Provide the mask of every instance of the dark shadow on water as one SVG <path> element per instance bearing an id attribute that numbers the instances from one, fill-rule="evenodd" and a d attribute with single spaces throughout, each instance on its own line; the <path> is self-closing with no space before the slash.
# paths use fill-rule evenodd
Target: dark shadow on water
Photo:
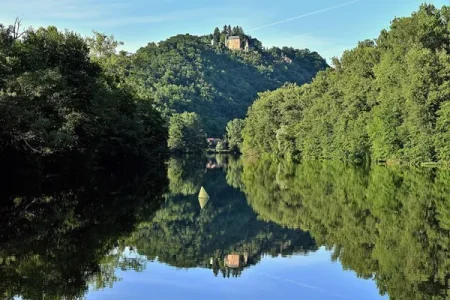
<path id="1" fill-rule="evenodd" d="M 19 295 L 25 299 L 71 299 L 83 296 L 90 285 L 96 288 L 110 286 L 117 279 L 114 274 L 116 267 L 127 267 L 138 268 L 133 261 L 127 261 L 110 251 L 121 247 L 120 240 L 128 236 L 142 217 L 148 217 L 158 209 L 162 201 L 162 195 L 167 185 L 165 175 L 165 163 L 132 161 L 110 164 L 106 167 L 81 158 L 65 156 L 30 160 L 25 159 L 4 161 L 2 168 L 2 186 L 0 193 L 0 297 L 8 299 Z"/>

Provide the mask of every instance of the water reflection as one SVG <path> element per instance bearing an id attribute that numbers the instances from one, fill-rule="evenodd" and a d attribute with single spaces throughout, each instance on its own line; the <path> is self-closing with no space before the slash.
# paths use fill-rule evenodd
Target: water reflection
<path id="1" fill-rule="evenodd" d="M 201 188 L 198 197 L 200 205 L 201 208 L 203 209 L 206 204 L 209 200 L 210 198 L 208 194 L 204 188 L 202 186 Z"/>
<path id="2" fill-rule="evenodd" d="M 249 203 L 262 218 L 290 228 L 301 228 L 310 232 L 319 245 L 324 245 L 332 250 L 332 259 L 341 262 L 344 268 L 355 271 L 359 277 L 375 280 L 381 294 L 388 294 L 391 299 L 446 299 L 449 293 L 450 239 L 450 171 L 429 169 L 393 168 L 378 166 L 371 168 L 359 168 L 336 163 L 307 163 L 296 165 L 285 162 L 262 161 L 255 163 L 244 163 L 243 180 L 244 189 Z"/>
<path id="3" fill-rule="evenodd" d="M 166 179 L 157 173 L 138 172 L 138 168 L 130 166 L 132 171 L 124 169 L 108 170 L 104 169 L 95 171 L 93 166 L 84 165 L 82 161 L 52 169 L 40 164 L 30 164 L 28 170 L 14 174 L 13 167 L 3 182 L 8 182 L 1 190 L 0 217 L 0 299 L 11 299 L 18 295 L 24 299 L 73 299 L 84 296 L 90 286 L 96 289 L 111 286 L 117 279 L 115 272 L 118 268 L 139 270 L 143 268 L 143 263 L 123 255 L 124 245 L 121 241 L 133 231 L 135 225 L 143 216 L 147 218 L 160 206 Z M 165 165 L 152 165 L 163 170 Z M 72 163 L 67 158 L 66 163 Z"/>
<path id="4" fill-rule="evenodd" d="M 263 160 L 253 161 L 231 156 L 218 155 L 209 157 L 171 158 L 168 162 L 143 169 L 154 173 L 141 172 L 135 165 L 126 170 L 94 170 L 86 165 L 76 164 L 65 172 L 56 173 L 39 167 L 19 176 L 8 176 L 0 192 L 0 295 L 8 300 L 18 295 L 25 299 L 54 299 L 83 297 L 90 290 L 108 288 L 114 293 L 120 272 L 148 271 L 150 261 L 160 270 L 164 266 L 187 269 L 200 268 L 208 273 L 208 277 L 237 278 L 242 281 L 249 269 L 257 269 L 264 257 L 279 257 L 294 256 L 297 262 L 308 256 L 325 255 L 339 264 L 329 269 L 307 269 L 320 275 L 332 269 L 344 276 L 343 269 L 352 271 L 361 278 L 375 280 L 379 293 L 394 299 L 444 299 L 448 298 L 450 227 L 450 172 L 443 170 L 382 167 L 357 167 L 336 163 L 313 162 L 298 164 L 282 161 Z M 270 273 L 270 268 L 265 277 L 288 282 L 294 281 Z M 274 259 L 283 269 L 279 272 L 294 272 L 278 260 Z M 362 282 L 351 281 L 355 287 Z M 291 292 L 286 296 L 297 296 Z M 380 296 L 371 294 L 372 299 Z"/>
<path id="5" fill-rule="evenodd" d="M 206 168 L 204 164 L 189 164 L 189 170 L 184 171 L 182 181 L 180 176 L 175 176 L 176 184 L 171 184 L 163 207 L 155 214 L 154 218 L 140 224 L 130 239 L 130 243 L 134 245 L 140 255 L 144 255 L 150 260 L 154 260 L 181 268 L 201 267 L 211 269 L 215 275 L 222 274 L 223 277 L 239 276 L 243 270 L 259 262 L 263 255 L 290 255 L 294 253 L 306 253 L 317 249 L 315 243 L 308 233 L 298 230 L 284 228 L 271 222 L 267 222 L 260 220 L 247 203 L 244 193 L 228 184 L 226 175 L 222 168 L 228 167 L 230 163 L 238 165 L 238 160 L 231 157 L 218 157 L 209 158 Z M 173 180 L 172 174 L 177 174 L 170 170 L 171 166 L 178 166 L 183 165 L 183 160 L 172 158 L 169 165 L 169 181 Z M 221 167 L 207 168 L 212 165 Z M 191 191 L 191 195 L 186 195 L 187 191 Z"/>

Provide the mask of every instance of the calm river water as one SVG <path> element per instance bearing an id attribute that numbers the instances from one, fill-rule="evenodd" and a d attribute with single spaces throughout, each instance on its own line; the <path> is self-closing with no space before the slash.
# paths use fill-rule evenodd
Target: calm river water
<path id="1" fill-rule="evenodd" d="M 23 183 L 6 185 L 1 194 L 4 200 L 0 220 L 0 294 L 7 299 L 322 299 L 446 299 L 450 275 L 450 171 L 377 166 L 358 167 L 335 163 L 308 162 L 301 164 L 279 161 L 245 161 L 237 156 L 218 156 L 171 158 L 165 167 L 137 174 L 115 174 L 106 172 L 21 176 Z"/>

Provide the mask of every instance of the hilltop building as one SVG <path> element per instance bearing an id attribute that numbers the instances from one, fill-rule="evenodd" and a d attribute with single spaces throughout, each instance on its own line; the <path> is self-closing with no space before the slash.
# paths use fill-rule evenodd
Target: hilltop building
<path id="1" fill-rule="evenodd" d="M 228 48 L 231 50 L 241 50 L 241 38 L 238 36 L 231 36 L 227 38 L 226 43 L 227 48 Z"/>
<path id="2" fill-rule="evenodd" d="M 233 50 L 243 50 L 248 51 L 250 47 L 249 46 L 249 42 L 248 38 L 242 38 L 239 36 L 229 36 L 226 40 L 225 44 L 228 49 Z M 243 41 L 245 44 L 245 46 L 243 48 L 242 45 Z"/>

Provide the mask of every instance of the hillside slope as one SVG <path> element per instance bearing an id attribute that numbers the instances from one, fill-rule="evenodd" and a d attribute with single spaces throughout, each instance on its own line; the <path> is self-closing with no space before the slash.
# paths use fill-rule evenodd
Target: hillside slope
<path id="1" fill-rule="evenodd" d="M 291 48 L 274 48 L 270 49 L 252 48 L 248 51 L 232 51 L 223 46 L 212 46 L 210 36 L 199 37 L 186 34 L 172 37 L 158 44 L 150 43 L 145 47 L 141 48 L 129 58 L 133 61 L 126 69 L 126 83 L 132 87 L 140 98 L 151 100 L 155 107 L 162 112 L 163 116 L 169 117 L 172 113 L 195 112 L 202 118 L 207 136 L 220 136 L 224 133 L 226 124 L 231 119 L 244 117 L 248 108 L 253 102 L 258 92 L 275 89 L 288 82 L 302 84 L 311 81 L 318 71 L 323 70 L 327 67 L 326 61 L 317 53 L 306 50 L 299 50 Z"/>

